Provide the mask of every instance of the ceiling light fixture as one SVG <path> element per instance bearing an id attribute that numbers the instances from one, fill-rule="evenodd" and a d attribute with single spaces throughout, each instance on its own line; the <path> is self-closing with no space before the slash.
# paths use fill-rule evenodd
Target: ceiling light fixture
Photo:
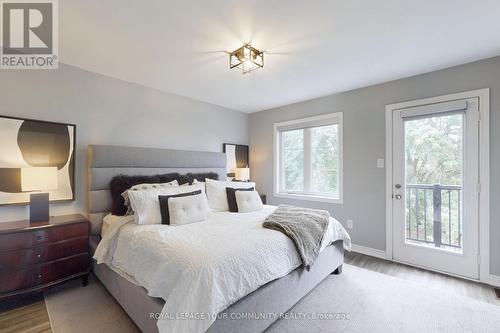
<path id="1" fill-rule="evenodd" d="M 243 74 L 248 73 L 256 69 L 264 67 L 264 52 L 256 49 L 249 44 L 251 43 L 246 43 L 241 47 L 234 51 L 230 53 L 230 69 L 237 68 L 241 69 Z"/>

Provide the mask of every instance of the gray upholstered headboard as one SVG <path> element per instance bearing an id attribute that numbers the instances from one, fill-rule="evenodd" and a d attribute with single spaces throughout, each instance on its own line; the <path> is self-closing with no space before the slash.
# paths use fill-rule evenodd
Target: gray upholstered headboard
<path id="1" fill-rule="evenodd" d="M 183 174 L 191 172 L 195 173 L 204 172 L 216 172 L 221 180 L 226 178 L 226 158 L 225 153 L 188 151 L 150 148 L 129 147 L 102 145 L 89 145 L 87 158 L 88 164 L 88 214 L 92 227 L 92 234 L 100 234 L 103 217 L 111 211 L 112 201 L 109 186 L 111 179 L 118 174 L 131 175 L 153 175 L 165 173 L 176 172 Z"/>

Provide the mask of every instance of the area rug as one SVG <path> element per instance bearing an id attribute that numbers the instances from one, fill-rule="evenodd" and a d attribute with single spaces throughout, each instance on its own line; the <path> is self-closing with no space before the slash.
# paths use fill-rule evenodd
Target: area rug
<path id="1" fill-rule="evenodd" d="M 441 292 L 418 283 L 397 278 L 345 264 L 342 275 L 332 275 L 328 277 L 279 320 L 268 329 L 266 333 L 287 332 L 391 332 L 397 333 L 406 332 L 500 332 L 500 306 L 490 304 L 454 294 Z M 94 278 L 87 287 L 83 288 L 77 283 L 71 284 L 53 291 L 46 296 L 47 308 L 54 333 L 119 332 L 138 332 L 138 329 L 100 283 Z"/>
<path id="2" fill-rule="evenodd" d="M 344 265 L 344 271 L 341 275 L 328 277 L 289 311 L 289 316 L 274 323 L 267 331 L 268 333 L 285 332 L 362 332 L 381 333 L 454 332 L 500 332 L 500 306 L 495 305 L 431 288 L 423 284 L 397 278 L 349 265 Z M 308 318 L 300 319 L 301 315 Z M 314 319 L 320 317 L 324 320 Z"/>
<path id="3" fill-rule="evenodd" d="M 52 290 L 45 295 L 45 301 L 51 324 L 53 333 L 94 333 L 98 332 L 115 333 L 136 333 L 140 331 L 120 306 L 97 279 L 90 277 L 88 286 L 82 288 L 80 280 L 73 281 Z"/>

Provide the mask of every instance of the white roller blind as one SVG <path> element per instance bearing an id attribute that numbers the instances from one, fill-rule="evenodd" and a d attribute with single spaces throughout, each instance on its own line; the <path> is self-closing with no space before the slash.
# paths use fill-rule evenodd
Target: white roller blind
<path id="1" fill-rule="evenodd" d="M 401 117 L 404 118 L 410 117 L 421 116 L 429 114 L 442 113 L 454 112 L 458 112 L 467 110 L 467 100 L 456 100 L 458 101 L 453 101 L 434 104 L 415 107 L 408 108 L 401 110 Z"/>
<path id="2" fill-rule="evenodd" d="M 318 116 L 316 117 L 311 117 L 304 120 L 295 120 L 284 122 L 278 123 L 276 127 L 279 132 L 300 129 L 316 127 L 329 125 L 334 124 L 339 124 L 339 116 Z"/>

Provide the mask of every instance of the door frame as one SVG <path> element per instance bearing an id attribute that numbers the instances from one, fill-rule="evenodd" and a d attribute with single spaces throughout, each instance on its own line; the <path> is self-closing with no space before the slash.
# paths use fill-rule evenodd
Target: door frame
<path id="1" fill-rule="evenodd" d="M 489 201 L 490 193 L 490 137 L 489 133 L 490 129 L 489 125 L 490 103 L 490 88 L 476 90 L 410 101 L 386 105 L 386 259 L 393 260 L 393 200 L 392 196 L 393 190 L 393 186 L 392 182 L 393 178 L 393 111 L 400 109 L 421 106 L 462 99 L 479 97 L 479 103 L 480 118 L 479 123 L 479 182 L 478 186 L 479 196 L 479 216 L 478 220 L 479 224 L 479 251 L 478 255 L 479 271 L 479 281 L 491 284 L 489 257 L 490 241 L 489 237 L 490 219 Z M 451 275 L 450 273 L 442 272 L 446 274 Z"/>

